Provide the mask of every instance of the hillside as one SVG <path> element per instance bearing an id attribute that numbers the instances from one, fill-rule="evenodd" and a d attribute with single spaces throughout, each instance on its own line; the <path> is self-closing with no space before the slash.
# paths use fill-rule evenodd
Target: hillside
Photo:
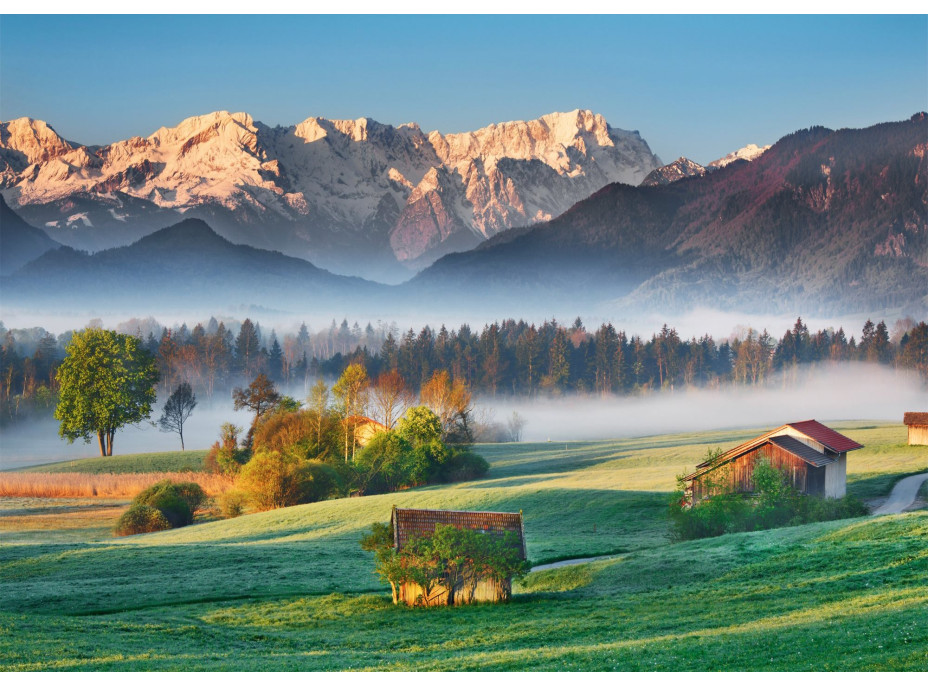
<path id="1" fill-rule="evenodd" d="M 61 245 L 50 238 L 43 231 L 28 224 L 13 211 L 9 207 L 4 199 L 0 195 L 0 276 L 6 276 L 50 250 L 57 249 Z"/>
<path id="2" fill-rule="evenodd" d="M 66 247 L 45 253 L 2 281 L 7 302 L 21 307 L 30 305 L 53 306 L 71 305 L 78 308 L 157 308 L 172 300 L 180 307 L 205 307 L 220 311 L 224 308 L 253 305 L 298 309 L 318 300 L 336 308 L 341 303 L 363 300 L 379 290 L 380 286 L 352 277 L 337 276 L 299 259 L 230 242 L 216 234 L 204 221 L 188 219 L 149 235 L 128 246 L 89 254 Z"/>
<path id="3" fill-rule="evenodd" d="M 924 512 L 810 525 L 673 544 L 667 540 L 666 503 L 675 476 L 701 459 L 708 447 L 735 445 L 757 431 L 669 435 L 609 442 L 480 446 L 493 467 L 483 481 L 316 503 L 142 536 L 112 540 L 96 525 L 85 539 L 50 542 L 48 513 L 26 516 L 33 504 L 9 503 L 0 518 L 5 544 L 0 550 L 0 579 L 5 604 L 0 612 L 0 666 L 7 669 L 160 670 L 194 669 L 387 670 L 725 670 L 917 670 L 923 668 L 928 622 L 923 603 L 928 590 L 928 563 L 924 554 L 928 515 Z M 516 590 L 512 604 L 422 611 L 393 607 L 388 591 L 373 573 L 372 555 L 359 549 L 358 540 L 374 521 L 385 521 L 393 506 L 524 511 L 528 553 L 534 562 L 613 552 L 613 559 L 530 575 Z M 876 480 L 924 467 L 924 449 L 904 446 L 904 426 L 860 424 L 835 426 L 867 446 L 848 457 L 852 493 Z"/>
<path id="4" fill-rule="evenodd" d="M 446 256 L 412 280 L 410 287 L 441 290 L 449 299 L 462 292 L 493 302 L 596 305 L 624 311 L 679 311 L 699 305 L 725 309 L 826 314 L 897 308 L 923 314 L 928 307 L 928 117 L 922 113 L 907 121 L 879 125 L 865 129 L 833 131 L 819 127 L 786 136 L 753 161 L 737 161 L 711 173 L 649 188 L 612 184 L 549 223 L 504 232 L 473 251 Z"/>

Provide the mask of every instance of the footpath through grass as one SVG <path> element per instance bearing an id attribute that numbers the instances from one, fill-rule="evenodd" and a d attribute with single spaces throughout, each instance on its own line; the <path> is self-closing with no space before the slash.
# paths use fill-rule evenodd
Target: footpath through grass
<path id="1" fill-rule="evenodd" d="M 710 445 L 726 448 L 757 434 L 756 430 L 666 436 L 593 443 L 480 446 L 492 466 L 486 480 L 379 496 L 329 501 L 119 540 L 92 534 L 15 542 L 0 547 L 0 667 L 11 669 L 169 670 L 174 669 L 580 669 L 923 669 L 928 662 L 928 513 L 840 521 L 670 545 L 664 513 L 674 477 L 699 462 Z M 357 541 L 374 521 L 386 521 L 393 506 L 524 511 L 529 556 L 536 562 L 621 551 L 616 559 L 529 575 L 509 605 L 419 610 L 394 607 Z M 902 426 L 834 425 L 868 447 L 849 456 L 849 490 L 877 490 L 875 481 L 928 467 L 928 448 L 907 449 Z"/>

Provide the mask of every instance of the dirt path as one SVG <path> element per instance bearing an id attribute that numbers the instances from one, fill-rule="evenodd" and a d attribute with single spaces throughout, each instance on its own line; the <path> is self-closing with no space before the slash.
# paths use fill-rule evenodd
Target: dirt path
<path id="1" fill-rule="evenodd" d="M 618 553 L 617 555 L 608 555 L 592 557 L 569 559 L 536 566 L 531 568 L 532 572 L 542 571 L 564 567 L 582 564 L 590 562 L 618 557 Z"/>
<path id="2" fill-rule="evenodd" d="M 900 513 L 913 504 L 916 498 L 921 485 L 928 479 L 928 472 L 906 477 L 897 482 L 886 501 L 880 507 L 873 511 L 872 515 L 878 515 L 895 514 Z"/>

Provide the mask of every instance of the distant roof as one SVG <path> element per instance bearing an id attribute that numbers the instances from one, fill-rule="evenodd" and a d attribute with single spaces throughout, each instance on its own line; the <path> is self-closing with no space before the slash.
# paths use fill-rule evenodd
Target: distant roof
<path id="1" fill-rule="evenodd" d="M 905 425 L 917 425 L 921 426 L 928 425 L 928 412 L 905 412 L 903 421 Z"/>
<path id="2" fill-rule="evenodd" d="M 391 523 L 394 528 L 395 543 L 397 550 L 401 550 L 411 535 L 431 535 L 434 531 L 436 524 L 452 525 L 459 528 L 476 530 L 501 535 L 510 532 L 516 534 L 523 560 L 526 556 L 522 517 L 520 513 L 460 511 L 394 508 Z"/>
<path id="3" fill-rule="evenodd" d="M 768 440 L 776 445 L 806 462 L 816 467 L 822 466 L 836 462 L 836 458 L 821 453 L 791 436 L 782 435 L 772 437 Z"/>
<path id="4" fill-rule="evenodd" d="M 791 423 L 787 425 L 791 427 L 825 446 L 834 452 L 840 453 L 863 448 L 864 446 L 816 421 L 815 419 L 806 421 Z"/>

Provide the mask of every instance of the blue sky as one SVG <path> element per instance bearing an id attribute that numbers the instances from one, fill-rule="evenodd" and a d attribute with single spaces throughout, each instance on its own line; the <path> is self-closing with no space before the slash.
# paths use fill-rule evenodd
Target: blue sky
<path id="1" fill-rule="evenodd" d="M 391 16 L 374 17 L 4 16 L 0 20 L 0 120 L 28 116 L 49 121 L 65 138 L 92 145 L 152 132 L 193 115 L 218 110 L 246 111 L 267 124 L 294 124 L 310 116 L 349 118 L 368 116 L 385 123 L 416 121 L 425 129 L 450 132 L 474 129 L 495 121 L 532 118 L 545 113 L 584 107 L 602 113 L 613 126 L 638 130 L 666 163 L 683 154 L 703 164 L 747 143 L 767 144 L 794 130 L 818 123 L 837 129 L 903 119 L 928 108 L 928 16 L 664 17 Z"/>

